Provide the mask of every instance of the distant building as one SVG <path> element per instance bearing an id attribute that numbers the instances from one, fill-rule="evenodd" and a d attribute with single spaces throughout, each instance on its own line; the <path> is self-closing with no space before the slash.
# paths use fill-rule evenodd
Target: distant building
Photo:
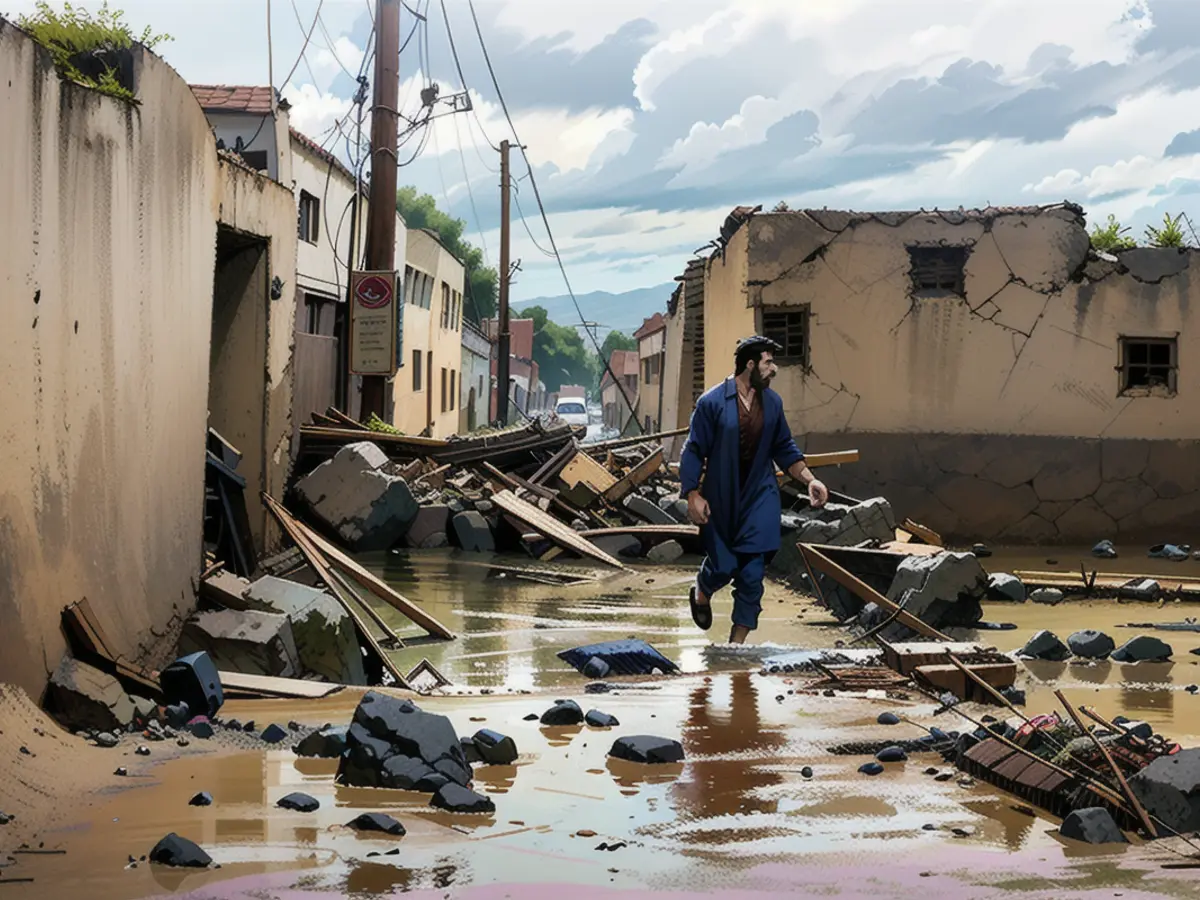
<path id="1" fill-rule="evenodd" d="M 510 318 L 509 398 L 510 402 L 509 423 L 514 424 L 524 420 L 525 416 L 534 416 L 545 408 L 546 398 L 546 388 L 540 377 L 538 364 L 533 359 L 534 323 L 532 319 Z M 482 324 L 483 329 L 494 342 L 498 341 L 499 325 L 497 319 L 486 319 Z M 498 392 L 500 387 L 497 382 L 492 394 L 491 417 L 493 421 L 499 418 Z M 498 375 L 497 358 L 493 355 L 492 368 L 493 380 Z"/>
<path id="2" fill-rule="evenodd" d="M 664 357 L 664 341 L 666 326 L 662 313 L 657 312 L 643 321 L 642 326 L 632 335 L 638 344 L 639 376 L 640 385 L 637 408 L 637 416 L 643 430 L 647 434 L 657 432 L 662 416 L 663 401 L 662 386 L 662 372 Z"/>
<path id="3" fill-rule="evenodd" d="M 620 382 L 614 381 L 606 369 L 601 381 L 601 389 L 603 420 L 605 427 L 623 432 L 632 420 L 639 402 L 638 391 L 639 356 L 636 350 L 614 350 L 610 356 L 609 367 Z"/>
<path id="4" fill-rule="evenodd" d="M 491 371 L 494 346 L 485 333 L 468 321 L 464 321 L 462 329 L 462 363 L 460 383 L 459 433 L 468 433 L 489 423 L 489 412 L 492 378 Z"/>

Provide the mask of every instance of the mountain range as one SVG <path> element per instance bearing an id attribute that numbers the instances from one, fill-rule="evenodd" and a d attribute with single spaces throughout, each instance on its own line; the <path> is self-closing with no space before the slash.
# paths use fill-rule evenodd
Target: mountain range
<path id="1" fill-rule="evenodd" d="M 630 335 L 640 327 L 645 319 L 657 312 L 665 313 L 667 302 L 676 286 L 674 282 L 614 294 L 603 290 L 576 295 L 579 306 L 589 322 L 598 323 L 597 336 L 601 341 L 610 329 L 620 331 Z M 578 325 L 580 317 L 569 295 L 558 295 L 513 302 L 514 313 L 519 314 L 522 309 L 532 306 L 540 306 L 546 310 L 550 320 L 562 325 Z"/>

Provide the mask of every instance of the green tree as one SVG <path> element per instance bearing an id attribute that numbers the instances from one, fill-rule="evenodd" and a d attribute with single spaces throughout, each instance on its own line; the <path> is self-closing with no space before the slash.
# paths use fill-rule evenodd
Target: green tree
<path id="1" fill-rule="evenodd" d="M 611 357 L 614 350 L 637 350 L 637 342 L 631 337 L 619 331 L 613 330 L 607 335 L 600 348 L 600 368 L 603 372 L 604 365 Z"/>
<path id="2" fill-rule="evenodd" d="M 1106 225 L 1102 227 L 1098 224 L 1094 227 L 1090 237 L 1092 247 L 1098 251 L 1111 252 L 1118 250 L 1130 249 L 1136 246 L 1136 242 L 1125 234 L 1131 229 L 1121 225 L 1114 215 L 1109 214 Z"/>
<path id="3" fill-rule="evenodd" d="M 397 208 L 409 228 L 426 228 L 436 233 L 443 244 L 462 261 L 466 269 L 464 311 L 467 317 L 475 321 L 495 316 L 498 287 L 498 274 L 494 267 L 485 266 L 482 251 L 463 238 L 465 223 L 438 209 L 434 198 L 428 194 L 419 194 L 415 186 L 407 186 L 397 190 Z"/>
<path id="4" fill-rule="evenodd" d="M 556 391 L 564 384 L 594 385 L 596 380 L 596 357 L 586 349 L 582 338 L 576 329 L 558 324 L 549 320 L 547 311 L 538 305 L 521 310 L 521 318 L 533 320 L 534 337 L 533 344 L 534 359 L 538 364 L 540 377 L 550 391 Z"/>

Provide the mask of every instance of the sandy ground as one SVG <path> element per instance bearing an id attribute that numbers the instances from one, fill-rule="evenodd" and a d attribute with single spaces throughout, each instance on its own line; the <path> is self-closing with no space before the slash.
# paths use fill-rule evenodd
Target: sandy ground
<path id="1" fill-rule="evenodd" d="M 966 787 L 922 774 L 930 766 L 949 772 L 938 756 L 914 756 L 873 779 L 856 772 L 864 757 L 830 755 L 825 748 L 844 741 L 919 737 L 919 725 L 878 726 L 880 711 L 900 711 L 919 724 L 962 727 L 915 694 L 911 700 L 807 695 L 798 676 L 758 675 L 757 652 L 717 653 L 691 625 L 683 598 L 688 570 L 641 570 L 584 589 L 521 585 L 487 580 L 485 570 L 433 555 L 383 560 L 377 568 L 463 636 L 453 644 L 413 644 L 396 655 L 408 666 L 427 655 L 456 682 L 448 696 L 420 699 L 422 707 L 448 715 L 461 735 L 485 726 L 513 735 L 522 754 L 515 766 L 476 768 L 476 788 L 494 797 L 495 816 L 457 816 L 431 811 L 423 794 L 343 788 L 333 783 L 333 763 L 298 759 L 286 749 L 249 752 L 232 747 L 154 745 L 151 758 L 133 756 L 134 739 L 113 750 L 97 749 L 59 731 L 23 696 L 6 689 L 0 695 L 0 757 L 10 761 L 13 777 L 0 780 L 0 810 L 18 812 L 18 820 L 0 828 L 0 880 L 26 876 L 34 882 L 0 886 L 6 897 L 302 899 L 407 893 L 419 898 L 746 897 L 1039 897 L 1196 897 L 1196 871 L 1163 869 L 1181 848 L 1163 843 L 1090 849 L 1059 840 L 1054 819 L 1018 809 L 1020 802 L 985 785 Z M 1178 662 L 1159 666 L 1041 664 L 1021 674 L 1031 712 L 1049 708 L 1055 686 L 1104 712 L 1142 717 L 1186 745 L 1200 745 L 1200 699 L 1182 690 L 1200 676 L 1187 649 L 1200 644 L 1200 634 L 1171 635 Z M 622 684 L 610 694 L 586 695 L 585 680 L 554 657 L 564 647 L 633 634 L 646 638 L 683 666 L 684 676 Z M 1079 627 L 1099 627 L 1121 636 L 1123 622 L 1179 621 L 1189 610 L 1103 603 L 989 607 L 986 618 L 1019 624 L 1018 630 L 981 635 L 1002 649 L 1015 649 L 1037 628 L 1050 627 L 1062 636 Z M 769 643 L 826 648 L 843 635 L 810 600 L 771 587 L 760 636 Z M 315 726 L 348 721 L 361 691 L 347 690 L 317 702 L 229 702 L 222 716 Z M 606 757 L 615 736 L 655 733 L 682 741 L 688 760 L 672 767 L 625 766 Z M 129 865 L 172 830 L 205 846 L 222 868 L 203 873 Z M 616 729 L 545 729 L 523 717 L 542 711 L 560 696 L 619 717 Z M 363 810 L 389 812 L 409 828 L 403 839 L 359 836 L 344 826 Z M 321 809 L 308 815 L 277 810 L 274 801 L 296 789 L 319 798 Z M 66 852 L 54 855 L 9 855 L 21 842 Z M 213 807 L 189 807 L 186 801 L 200 789 L 214 794 Z M 129 766 L 131 778 L 111 776 L 117 765 Z M 626 844 L 615 852 L 596 849 L 615 840 Z"/>

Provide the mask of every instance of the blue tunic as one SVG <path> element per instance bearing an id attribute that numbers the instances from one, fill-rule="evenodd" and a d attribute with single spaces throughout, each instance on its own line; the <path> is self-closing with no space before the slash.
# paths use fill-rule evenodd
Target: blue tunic
<path id="1" fill-rule="evenodd" d="M 709 524 L 700 528 L 703 545 L 710 558 L 721 570 L 735 565 L 735 553 L 758 553 L 773 556 L 781 544 L 781 503 L 775 467 L 785 471 L 805 457 L 795 443 L 785 417 L 781 397 L 769 388 L 762 391 L 763 431 L 758 450 L 744 486 L 740 484 L 738 395 L 735 379 L 730 377 L 701 396 L 693 413 L 688 438 L 683 448 L 680 463 L 681 495 L 684 499 L 698 487 L 710 506 Z"/>

